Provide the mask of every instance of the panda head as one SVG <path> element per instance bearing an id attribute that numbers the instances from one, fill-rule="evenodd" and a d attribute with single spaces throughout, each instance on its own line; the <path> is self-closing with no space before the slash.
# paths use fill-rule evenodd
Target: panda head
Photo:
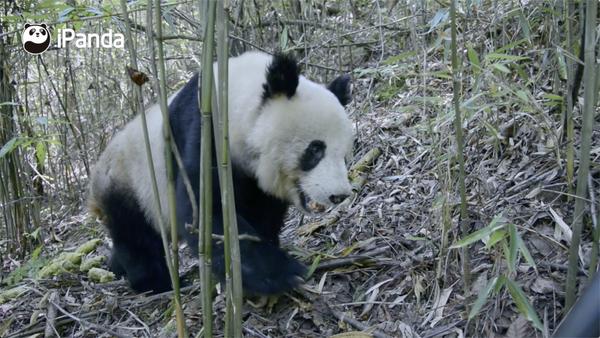
<path id="1" fill-rule="evenodd" d="M 46 24 L 32 24 L 26 23 L 24 27 L 25 27 L 21 35 L 22 39 L 23 48 L 28 52 L 35 55 L 40 54 L 48 49 L 51 41 L 50 33 Z"/>
<path id="2" fill-rule="evenodd" d="M 31 42 L 37 44 L 44 44 L 49 38 L 49 33 L 46 24 L 33 24 L 25 23 L 25 29 L 22 34 L 23 42 Z"/>
<path id="3" fill-rule="evenodd" d="M 345 161 L 351 153 L 354 135 L 352 125 L 343 107 L 350 101 L 350 75 L 342 75 L 326 87 L 308 80 L 299 74 L 299 68 L 295 60 L 290 56 L 279 54 L 274 56 L 266 71 L 262 100 L 254 126 L 249 133 L 247 142 L 250 150 L 250 163 L 261 189 L 293 204 L 305 212 L 321 212 L 327 207 L 340 203 L 352 192 Z"/>

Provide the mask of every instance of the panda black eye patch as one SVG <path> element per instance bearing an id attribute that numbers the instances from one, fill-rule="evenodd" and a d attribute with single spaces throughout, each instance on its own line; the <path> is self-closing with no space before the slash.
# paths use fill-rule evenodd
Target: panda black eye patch
<path id="1" fill-rule="evenodd" d="M 317 140 L 313 140 L 308 146 L 303 153 L 300 159 L 300 169 L 303 171 L 307 171 L 311 170 L 316 167 L 321 160 L 325 155 L 326 145 L 323 141 Z"/>

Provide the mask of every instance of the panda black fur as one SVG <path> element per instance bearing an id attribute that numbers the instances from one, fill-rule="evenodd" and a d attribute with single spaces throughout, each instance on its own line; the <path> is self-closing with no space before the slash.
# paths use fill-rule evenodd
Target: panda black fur
<path id="1" fill-rule="evenodd" d="M 239 233 L 258 237 L 260 241 L 244 239 L 240 241 L 243 287 L 247 294 L 279 294 L 298 286 L 306 272 L 305 267 L 280 249 L 278 238 L 290 203 L 306 211 L 315 211 L 340 202 L 351 192 L 344 160 L 352 148 L 353 129 L 343 107 L 350 99 L 350 77 L 344 74 L 325 87 L 299 75 L 297 62 L 289 56 L 281 54 L 273 56 L 257 52 L 249 52 L 229 60 L 229 84 L 230 140 L 236 208 Z M 117 133 L 98 160 L 91 179 L 89 201 L 90 210 L 104 222 L 114 242 L 110 267 L 117 275 L 127 277 L 133 290 L 161 292 L 171 288 L 159 232 L 158 217 L 167 220 L 168 208 L 166 197 L 166 172 L 163 155 L 162 118 L 159 107 L 155 105 L 146 112 L 154 164 L 160 195 L 162 215 L 155 207 L 143 138 L 141 123 L 139 116 Z M 197 202 L 199 185 L 200 139 L 201 122 L 197 97 L 198 79 L 197 74 L 177 93 L 169 99 L 169 119 L 175 142 L 180 153 Z M 185 238 L 193 249 L 197 249 L 197 234 L 190 234 L 184 227 L 192 222 L 192 207 L 181 176 L 176 174 L 177 215 L 180 237 Z M 222 234 L 223 229 L 217 171 L 216 165 L 213 169 L 213 233 Z M 224 275 L 223 244 L 215 241 L 213 249 L 213 271 L 221 280 Z"/>

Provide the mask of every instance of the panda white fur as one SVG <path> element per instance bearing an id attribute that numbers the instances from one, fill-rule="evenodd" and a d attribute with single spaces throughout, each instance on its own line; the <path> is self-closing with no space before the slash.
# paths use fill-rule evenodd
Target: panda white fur
<path id="1" fill-rule="evenodd" d="M 327 87 L 309 80 L 299 74 L 299 67 L 293 58 L 282 53 L 272 56 L 258 52 L 248 52 L 229 60 L 229 111 L 230 145 L 239 233 L 253 235 L 261 240 L 240 240 L 244 292 L 251 294 L 278 294 L 294 288 L 301 282 L 306 270 L 304 266 L 286 254 L 279 246 L 278 236 L 290 203 L 305 211 L 320 211 L 345 199 L 351 192 L 345 160 L 352 147 L 353 129 L 343 107 L 350 99 L 350 77 L 342 74 Z M 155 105 L 146 112 L 152 151 L 163 213 L 159 215 L 154 202 L 140 118 L 136 118 L 116 134 L 98 160 L 91 179 L 89 201 L 90 210 L 105 223 L 114 242 L 110 266 L 112 271 L 127 278 L 134 290 L 160 292 L 171 288 L 159 233 L 157 218 L 162 217 L 167 225 L 168 206 L 166 198 L 166 170 L 163 156 L 162 117 L 159 106 Z M 198 74 L 169 99 L 169 118 L 174 138 L 198 202 L 201 119 L 197 100 Z M 184 225 L 192 223 L 192 210 L 181 176 L 176 174 L 178 224 L 180 236 L 186 239 L 193 249 L 197 249 L 197 234 L 188 232 Z M 214 234 L 222 234 L 222 213 L 216 167 L 213 167 Z M 223 244 L 215 241 L 213 249 L 213 271 L 220 279 L 224 276 Z"/>

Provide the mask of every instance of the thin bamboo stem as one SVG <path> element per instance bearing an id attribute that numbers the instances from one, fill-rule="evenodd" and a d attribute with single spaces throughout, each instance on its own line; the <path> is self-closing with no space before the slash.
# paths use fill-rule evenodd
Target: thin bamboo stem
<path id="1" fill-rule="evenodd" d="M 458 76 L 459 74 L 459 67 L 457 51 L 457 41 L 456 4 L 456 0 L 452 0 L 450 9 L 451 23 L 452 76 L 453 82 L 453 102 L 455 114 L 455 126 L 457 149 L 457 157 L 459 168 L 459 175 L 458 179 L 460 199 L 461 199 L 460 210 L 460 228 L 462 237 L 468 234 L 467 222 L 468 218 L 465 182 L 465 175 L 463 147 L 462 121 L 460 107 L 460 85 Z M 467 247 L 462 248 L 462 266 L 464 282 L 464 291 L 466 296 L 470 291 L 470 261 Z"/>
<path id="2" fill-rule="evenodd" d="M 156 0 L 154 5 L 156 9 L 155 13 L 158 55 L 158 80 L 157 87 L 159 91 L 159 101 L 163 119 L 164 154 L 167 178 L 167 198 L 169 209 L 169 219 L 171 234 L 171 259 L 167 259 L 171 264 L 169 270 L 174 293 L 173 298 L 176 318 L 178 337 L 181 338 L 187 337 L 183 312 L 181 302 L 178 271 L 179 264 L 178 255 L 178 238 L 176 208 L 176 200 L 174 179 L 175 175 L 173 165 L 172 154 L 170 145 L 173 142 L 169 120 L 169 114 L 167 105 L 166 84 L 166 75 L 163 46 L 161 41 L 162 31 L 162 9 L 160 4 L 160 0 Z M 165 252 L 168 253 L 168 243 L 165 241 L 167 236 L 163 236 L 163 244 L 165 247 Z"/>
<path id="3" fill-rule="evenodd" d="M 572 93 L 573 89 L 575 69 L 575 63 L 570 58 L 566 58 L 567 64 L 567 90 L 565 94 L 566 98 L 565 116 L 566 124 L 566 165 L 567 187 L 569 193 L 573 193 L 574 161 L 574 134 L 573 111 L 573 105 L 574 105 Z M 569 1 L 565 7 L 565 15 L 564 26 L 566 30 L 566 48 L 568 51 L 572 51 L 573 35 L 573 28 L 571 22 L 571 17 L 574 12 L 574 6 L 573 2 Z"/>
<path id="4" fill-rule="evenodd" d="M 229 151 L 228 86 L 228 20 L 224 2 L 219 1 L 217 8 L 217 36 L 218 46 L 217 50 L 218 68 L 218 122 L 221 132 L 216 142 L 219 148 L 218 155 L 220 177 L 221 199 L 223 214 L 223 220 L 225 255 L 226 286 L 227 294 L 227 306 L 225 332 L 225 336 L 242 337 L 242 293 L 241 264 L 236 213 Z"/>
<path id="5" fill-rule="evenodd" d="M 569 264 L 567 274 L 565 309 L 567 311 L 571 308 L 575 301 L 576 279 L 578 269 L 579 271 L 578 252 L 580 243 L 583 220 L 583 216 L 585 212 L 585 202 L 587 195 L 587 180 L 590 164 L 590 158 L 591 142 L 594 119 L 595 101 L 596 95 L 595 90 L 596 86 L 595 79 L 596 70 L 595 59 L 595 36 L 597 5 L 597 0 L 586 0 L 586 9 L 585 45 L 584 58 L 585 65 L 584 80 L 584 102 L 582 122 L 581 145 L 581 149 L 577 181 L 576 193 L 578 197 L 575 201 L 575 209 L 573 217 L 572 234 L 572 239 L 569 251 Z"/>
<path id="6" fill-rule="evenodd" d="M 598 208 L 595 194 L 596 190 L 592 179 L 592 175 L 588 175 L 588 184 L 590 199 L 590 211 L 592 222 L 592 246 L 590 255 L 590 259 L 589 270 L 588 272 L 590 277 L 593 277 L 596 272 L 597 268 L 598 261 L 599 247 L 600 231 L 598 223 L 600 219 L 600 208 Z"/>
<path id="7" fill-rule="evenodd" d="M 212 176 L 212 95 L 213 71 L 214 29 L 216 2 L 207 0 L 208 11 L 206 12 L 202 53 L 202 77 L 199 81 L 201 97 L 201 114 L 202 120 L 200 166 L 200 202 L 201 228 L 199 232 L 199 262 L 201 279 L 203 328 L 204 337 L 209 338 L 213 336 L 212 319 L 212 223 L 213 216 L 212 211 L 213 206 L 212 193 L 213 189 Z"/>

